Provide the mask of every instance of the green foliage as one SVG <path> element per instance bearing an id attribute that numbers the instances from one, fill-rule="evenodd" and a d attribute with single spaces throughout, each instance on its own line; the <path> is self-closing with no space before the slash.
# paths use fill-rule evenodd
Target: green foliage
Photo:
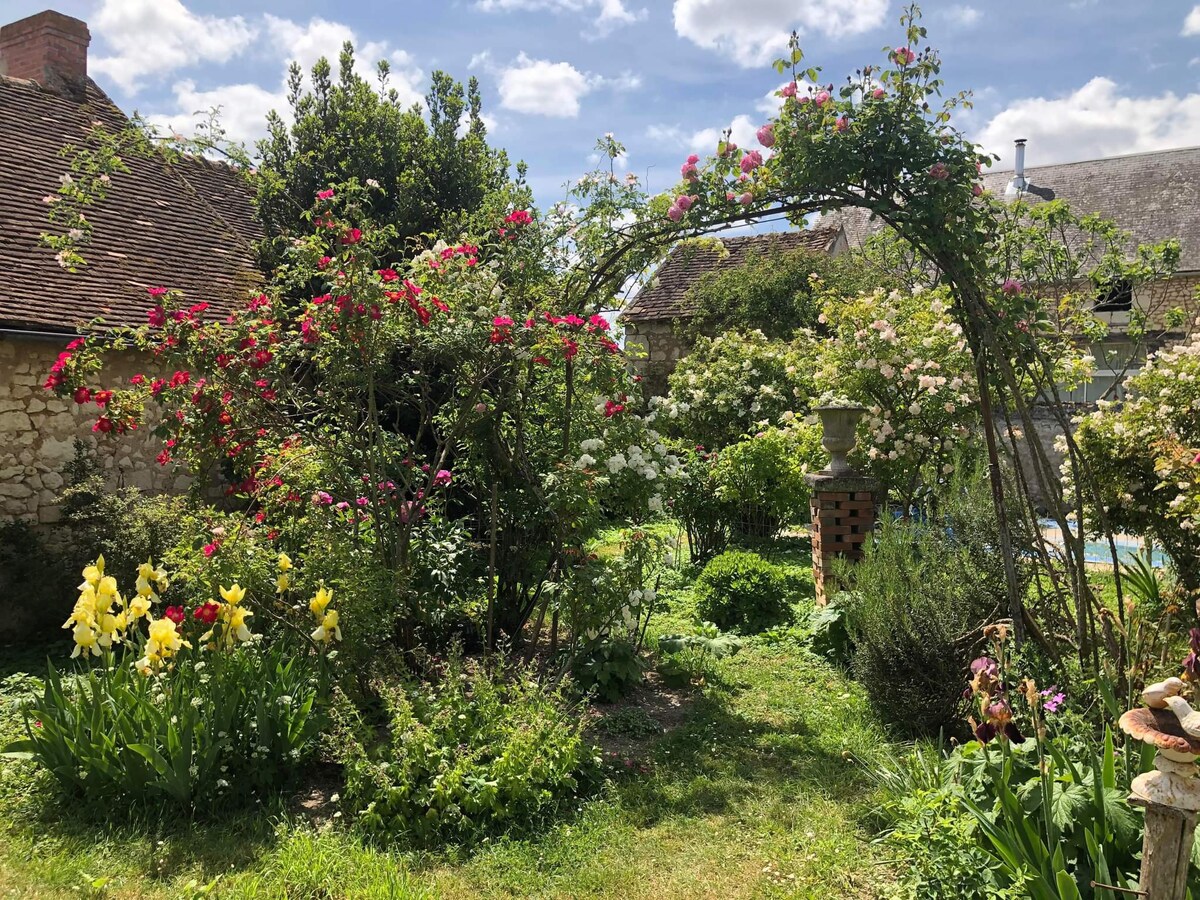
<path id="1" fill-rule="evenodd" d="M 41 693 L 24 703 L 26 738 L 7 746 L 6 752 L 33 759 L 48 770 L 66 797 L 103 808 L 148 808 L 159 803 L 182 809 L 206 810 L 262 795 L 286 783 L 313 746 L 324 720 L 319 703 L 324 691 L 321 669 L 313 658 L 278 645 L 235 652 L 181 656 L 172 671 L 146 677 L 122 653 L 80 673 L 65 676 L 52 666 Z"/>
<path id="2" fill-rule="evenodd" d="M 868 545 L 864 559 L 843 572 L 853 590 L 845 595 L 847 619 L 854 646 L 852 668 L 884 719 L 909 734 L 932 734 L 957 723 L 962 707 L 962 673 L 981 637 L 981 628 L 998 614 L 1004 595 L 1003 561 L 990 538 L 996 528 L 972 530 L 965 518 L 956 521 L 948 516 L 926 524 L 911 522 L 885 523 L 873 544 Z M 986 519 L 986 500 L 979 497 L 968 506 Z"/>
<path id="3" fill-rule="evenodd" d="M 733 655 L 742 649 L 744 643 L 737 635 L 722 633 L 712 622 L 704 622 L 695 634 L 666 634 L 659 637 L 657 646 L 661 652 L 676 654 L 689 650 L 718 659 Z"/>
<path id="4" fill-rule="evenodd" d="M 810 334 L 799 337 L 788 343 L 767 338 L 761 331 L 731 332 L 700 340 L 669 376 L 669 392 L 662 408 L 671 432 L 687 442 L 712 449 L 725 447 L 770 425 L 782 425 L 805 413 L 815 392 L 812 377 L 815 344 Z"/>
<path id="5" fill-rule="evenodd" d="M 823 606 L 814 606 L 809 613 L 807 623 L 810 646 L 814 653 L 836 664 L 848 664 L 852 658 L 853 646 L 847 622 L 846 602 L 854 600 L 843 592 L 838 592 Z"/>
<path id="6" fill-rule="evenodd" d="M 66 471 L 67 483 L 59 496 L 61 525 L 69 529 L 70 540 L 64 548 L 61 564 L 69 572 L 75 572 L 100 555 L 105 556 L 108 571 L 122 583 L 132 583 L 139 565 L 150 558 L 159 559 L 181 538 L 188 501 L 184 497 L 165 494 L 149 495 L 133 487 L 112 488 L 99 468 L 94 456 L 82 442 L 77 442 L 74 457 Z"/>
<path id="7" fill-rule="evenodd" d="M 572 673 L 581 690 L 593 695 L 603 702 L 616 702 L 642 681 L 643 665 L 632 642 L 622 639 L 608 639 L 594 643 L 578 655 L 572 668 Z"/>
<path id="8" fill-rule="evenodd" d="M 637 739 L 644 739 L 660 735 L 664 729 L 643 709 L 636 706 L 627 706 L 615 710 L 605 715 L 600 721 L 598 727 L 605 733 Z"/>
<path id="9" fill-rule="evenodd" d="M 49 633 L 60 627 L 66 615 L 67 605 L 53 601 L 69 592 L 68 569 L 63 568 L 59 554 L 49 547 L 31 524 L 19 520 L 0 523 L 0 643 L 23 640 Z"/>
<path id="10" fill-rule="evenodd" d="M 732 537 L 736 511 L 732 504 L 723 499 L 719 493 L 715 469 L 716 455 L 701 449 L 687 448 L 680 452 L 681 463 L 671 488 L 671 511 L 683 527 L 687 536 L 690 555 L 693 562 L 702 564 L 724 550 Z"/>
<path id="11" fill-rule="evenodd" d="M 821 446 L 821 432 L 819 427 L 794 421 L 789 428 L 771 428 L 723 449 L 716 454 L 713 473 L 718 500 L 728 504 L 734 517 L 734 527 L 742 535 L 757 538 L 775 538 L 783 527 L 808 521 L 810 492 L 804 475 L 820 469 L 827 463 L 828 455 Z"/>
<path id="12" fill-rule="evenodd" d="M 787 341 L 795 337 L 798 330 L 815 328 L 821 308 L 819 294 L 833 293 L 851 296 L 873 289 L 879 284 L 880 272 L 866 264 L 859 255 L 848 253 L 834 256 L 805 249 L 785 250 L 776 249 L 766 253 L 751 253 L 740 266 L 707 274 L 688 290 L 688 303 L 696 310 L 686 327 L 697 336 L 710 336 L 729 331 L 744 332 L 760 331 L 770 339 Z"/>
<path id="13" fill-rule="evenodd" d="M 366 734 L 350 738 L 346 754 L 347 797 L 359 812 L 358 825 L 371 834 L 428 843 L 448 839 L 471 842 L 504 829 L 528 828 L 584 787 L 600 760 L 581 738 L 582 723 L 570 714 L 562 692 L 540 685 L 527 670 L 496 665 L 494 669 L 468 664 L 453 656 L 436 682 L 381 683 L 377 686 L 387 714 L 379 738 Z"/>
<path id="14" fill-rule="evenodd" d="M 706 565 L 695 583 L 696 609 L 702 619 L 710 621 L 720 628 L 737 630 L 744 634 L 756 633 L 787 620 L 790 614 L 786 581 L 778 567 L 753 552 L 743 551 L 727 551 L 714 558 Z"/>
<path id="15" fill-rule="evenodd" d="M 388 63 L 378 63 L 378 87 L 356 72 L 352 45 L 345 44 L 336 63 L 337 73 L 324 57 L 315 64 L 307 84 L 298 65 L 293 63 L 289 78 L 289 121 L 274 110 L 268 117 L 269 137 L 259 144 L 261 161 L 256 178 L 258 212 L 268 234 L 266 254 L 268 267 L 282 261 L 289 239 L 306 230 L 304 214 L 318 191 L 347 181 L 374 182 L 382 189 L 373 203 L 373 216 L 395 227 L 390 256 L 404 255 L 407 241 L 463 228 L 490 196 L 507 185 L 507 155 L 487 146 L 478 82 L 472 77 L 466 89 L 444 72 L 433 72 L 424 116 L 419 107 L 405 108 L 397 91 L 388 85 Z"/>

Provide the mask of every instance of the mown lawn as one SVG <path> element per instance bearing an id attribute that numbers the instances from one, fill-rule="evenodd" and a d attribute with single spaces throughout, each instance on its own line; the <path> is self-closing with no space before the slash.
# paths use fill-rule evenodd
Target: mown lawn
<path id="1" fill-rule="evenodd" d="M 771 897 L 853 898 L 873 896 L 889 878 L 889 865 L 871 844 L 863 821 L 871 805 L 871 785 L 849 754 L 868 755 L 883 738 L 857 685 L 804 650 L 793 627 L 754 639 L 736 656 L 711 663 L 704 681 L 675 695 L 681 704 L 659 736 L 617 736 L 621 752 L 646 765 L 649 773 L 622 778 L 536 834 L 490 841 L 471 851 L 416 852 L 368 845 L 327 805 L 315 817 L 289 798 L 204 822 L 158 821 L 112 824 L 101 810 L 79 810 L 54 799 L 52 787 L 27 764 L 0 760 L 0 897 L 436 898 L 513 897 L 712 898 Z M 0 648 L 0 677 L 41 672 L 45 653 Z M 0 741 L 17 733 L 11 702 L 21 688 L 11 676 L 1 687 Z M 656 630 L 677 630 L 689 620 L 687 590 L 679 592 Z"/>

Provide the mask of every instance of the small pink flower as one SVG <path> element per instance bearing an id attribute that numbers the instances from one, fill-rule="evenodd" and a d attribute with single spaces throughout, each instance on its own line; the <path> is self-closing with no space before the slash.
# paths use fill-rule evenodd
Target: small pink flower
<path id="1" fill-rule="evenodd" d="M 798 88 L 797 83 L 793 81 L 783 86 L 779 94 L 787 99 L 796 95 Z"/>
<path id="2" fill-rule="evenodd" d="M 682 218 L 684 211 L 677 206 L 673 205 L 669 208 L 667 215 L 671 221 L 677 222 Z"/>
<path id="3" fill-rule="evenodd" d="M 160 327 L 165 323 L 166 319 L 165 309 L 161 306 L 155 306 L 148 311 L 148 318 L 149 324 L 155 327 Z"/>
<path id="4" fill-rule="evenodd" d="M 1023 284 L 1018 280 L 1010 278 L 1004 282 L 1001 289 L 1004 294 L 1009 295 L 1013 295 L 1022 293 L 1024 289 Z"/>
<path id="5" fill-rule="evenodd" d="M 977 183 L 973 185 L 972 190 L 973 196 L 978 197 L 983 193 L 982 185 Z"/>
<path id="6" fill-rule="evenodd" d="M 775 138 L 773 124 L 765 124 L 756 131 L 756 138 L 763 147 L 772 148 L 775 144 Z"/>
<path id="7" fill-rule="evenodd" d="M 437 485 L 442 486 L 450 484 L 452 479 L 452 473 L 448 470 L 442 469 L 437 472 L 434 479 L 434 484 Z"/>
<path id="8" fill-rule="evenodd" d="M 334 198 L 334 190 L 331 188 L 322 191 L 318 191 L 316 195 L 319 200 L 326 200 Z"/>
<path id="9" fill-rule="evenodd" d="M 727 201 L 733 202 L 736 198 L 736 194 L 730 191 L 726 193 L 726 197 Z"/>
<path id="10" fill-rule="evenodd" d="M 830 93 L 825 90 L 821 90 L 816 94 L 814 99 L 818 106 L 822 106 L 830 100 Z"/>
<path id="11" fill-rule="evenodd" d="M 880 88 L 875 88 L 872 93 L 872 97 L 877 100 L 882 99 L 886 96 L 884 89 Z"/>
<path id="12" fill-rule="evenodd" d="M 696 198 L 688 195 L 681 195 L 676 198 L 674 206 L 676 206 L 685 212 L 692 206 Z"/>
<path id="13" fill-rule="evenodd" d="M 847 130 L 849 126 L 849 122 L 848 117 L 842 116 L 837 119 L 835 126 L 835 130 L 838 132 L 843 132 Z"/>
<path id="14" fill-rule="evenodd" d="M 949 171 L 943 162 L 937 162 L 930 167 L 928 174 L 935 180 L 942 181 L 946 180 L 949 176 Z"/>
<path id="15" fill-rule="evenodd" d="M 698 163 L 700 159 L 697 154 L 692 154 L 688 156 L 686 162 L 690 165 L 694 165 Z"/>
<path id="16" fill-rule="evenodd" d="M 762 154 L 753 150 L 746 153 L 742 158 L 740 162 L 740 167 L 743 173 L 747 174 L 753 171 L 763 164 Z"/>
<path id="17" fill-rule="evenodd" d="M 738 198 L 738 202 L 742 205 L 748 205 L 753 202 L 754 196 L 752 192 L 747 191 Z"/>
<path id="18" fill-rule="evenodd" d="M 906 47 L 901 47 L 894 50 L 892 55 L 894 60 L 901 65 L 907 65 L 912 63 L 916 59 L 916 54 L 910 49 Z"/>

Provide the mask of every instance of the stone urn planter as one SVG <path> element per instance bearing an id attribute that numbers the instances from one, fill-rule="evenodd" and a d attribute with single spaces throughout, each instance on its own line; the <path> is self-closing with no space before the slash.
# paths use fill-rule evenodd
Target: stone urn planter
<path id="1" fill-rule="evenodd" d="M 834 475 L 847 475 L 855 473 L 847 461 L 847 454 L 854 448 L 856 441 L 855 434 L 857 423 L 865 412 L 865 408 L 857 405 L 828 405 L 817 407 L 816 411 L 820 418 L 823 430 L 822 445 L 830 455 L 830 464 L 823 472 Z"/>

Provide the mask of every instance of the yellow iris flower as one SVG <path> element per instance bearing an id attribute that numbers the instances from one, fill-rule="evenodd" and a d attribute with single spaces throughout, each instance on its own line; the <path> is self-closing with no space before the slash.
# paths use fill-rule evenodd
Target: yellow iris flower
<path id="1" fill-rule="evenodd" d="M 287 573 L 283 572 L 277 577 L 277 591 L 281 593 L 289 589 L 290 585 L 290 579 Z"/>
<path id="2" fill-rule="evenodd" d="M 293 564 L 291 558 L 285 553 L 280 553 L 278 559 L 278 567 L 281 572 L 286 572 L 293 568 Z"/>
<path id="3" fill-rule="evenodd" d="M 235 606 L 241 602 L 245 595 L 246 591 L 235 582 L 230 588 L 220 587 L 220 595 L 230 606 Z"/>
<path id="4" fill-rule="evenodd" d="M 82 654 L 101 655 L 101 651 L 95 631 L 83 622 L 79 622 L 75 627 L 73 634 L 75 646 L 70 658 L 76 658 Z"/>
<path id="5" fill-rule="evenodd" d="M 309 605 L 312 613 L 318 617 L 322 616 L 326 608 L 332 600 L 333 591 L 322 586 L 311 600 Z"/>
<path id="6" fill-rule="evenodd" d="M 329 610 L 322 618 L 320 623 L 311 636 L 314 641 L 326 643 L 332 640 L 342 641 L 339 623 L 339 616 L 337 610 Z"/>
<path id="7" fill-rule="evenodd" d="M 132 621 L 149 615 L 151 603 L 156 599 L 153 593 L 144 595 L 140 593 L 129 603 L 129 616 Z"/>

